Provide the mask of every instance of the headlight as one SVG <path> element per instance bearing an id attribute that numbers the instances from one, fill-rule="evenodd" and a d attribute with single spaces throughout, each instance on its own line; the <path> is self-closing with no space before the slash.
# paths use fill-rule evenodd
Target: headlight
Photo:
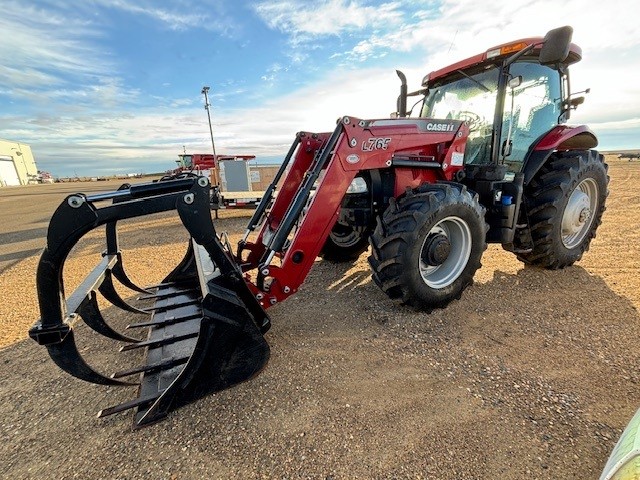
<path id="1" fill-rule="evenodd" d="M 348 194 L 352 194 L 367 193 L 368 189 L 366 182 L 363 177 L 355 177 L 352 181 L 348 188 L 346 192 Z"/>

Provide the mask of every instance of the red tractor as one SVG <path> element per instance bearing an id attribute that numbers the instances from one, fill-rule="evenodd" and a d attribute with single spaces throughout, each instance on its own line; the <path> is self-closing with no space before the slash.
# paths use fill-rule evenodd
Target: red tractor
<path id="1" fill-rule="evenodd" d="M 374 281 L 389 298 L 427 312 L 456 300 L 471 283 L 488 243 L 499 243 L 524 262 L 553 270 L 569 266 L 582 257 L 600 224 L 607 194 L 607 166 L 595 148 L 598 140 L 587 126 L 565 126 L 571 112 L 585 99 L 570 95 L 568 67 L 581 59 L 581 49 L 571 42 L 572 28 L 564 27 L 550 31 L 544 38 L 529 38 L 501 45 L 425 76 L 421 89 L 409 94 L 403 74 L 396 118 L 367 120 L 341 116 L 333 133 L 298 132 L 279 171 L 258 206 L 236 251 L 215 231 L 209 206 L 209 181 L 203 176 L 129 186 L 106 194 L 69 196 L 54 214 L 37 275 L 41 319 L 29 330 L 32 338 L 46 346 L 55 363 L 78 378 L 102 384 L 140 383 L 138 399 L 101 411 L 102 416 L 136 407 L 135 427 L 157 421 L 174 408 L 254 376 L 268 361 L 269 348 L 263 336 L 271 324 L 266 309 L 297 292 L 318 255 L 333 261 L 352 259 L 371 247 L 369 259 Z M 185 259 L 158 285 L 141 290 L 125 276 L 116 235 L 116 221 L 175 208 L 192 238 Z M 105 377 L 86 364 L 75 347 L 72 324 L 78 318 L 108 337 L 129 343 L 122 350 L 146 348 L 146 364 Z M 117 295 L 112 278 L 156 300 L 149 319 L 128 326 L 149 330 L 144 342 L 115 331 L 100 314 L 96 302 L 97 291 L 117 305 L 138 312 Z M 84 234 L 106 224 L 107 248 L 101 263 L 71 296 L 65 299 L 61 269 L 70 250 Z M 408 97 L 418 97 L 419 111 L 407 111 Z M 98 208 L 97 203 L 111 200 L 111 204 Z"/>

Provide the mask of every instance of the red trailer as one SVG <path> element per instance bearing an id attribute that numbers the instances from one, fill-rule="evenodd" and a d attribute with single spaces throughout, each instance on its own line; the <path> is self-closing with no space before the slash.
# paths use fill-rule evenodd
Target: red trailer
<path id="1" fill-rule="evenodd" d="M 220 165 L 221 161 L 229 161 L 239 160 L 250 161 L 256 159 L 255 155 L 224 155 L 202 154 L 184 154 L 178 155 L 179 160 L 177 160 L 178 166 L 172 173 L 177 174 L 184 172 L 190 172 L 203 173 L 208 170 L 210 171 L 209 176 L 212 186 L 221 186 Z"/>

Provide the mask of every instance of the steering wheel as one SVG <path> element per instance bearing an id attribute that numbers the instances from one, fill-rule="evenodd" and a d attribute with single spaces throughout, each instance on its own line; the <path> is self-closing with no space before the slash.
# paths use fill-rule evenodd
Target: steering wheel
<path id="1" fill-rule="evenodd" d="M 473 112 L 469 111 L 459 111 L 456 116 L 458 120 L 462 120 L 462 121 L 466 122 L 470 130 L 474 130 L 481 126 L 483 122 L 481 116 Z"/>

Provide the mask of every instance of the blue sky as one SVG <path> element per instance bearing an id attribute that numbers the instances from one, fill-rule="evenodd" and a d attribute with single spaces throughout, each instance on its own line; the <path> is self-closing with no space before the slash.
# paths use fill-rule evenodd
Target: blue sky
<path id="1" fill-rule="evenodd" d="M 631 0 L 604 2 L 600 0 L 518 0 L 488 3 L 475 0 L 401 1 L 330 0 L 326 1 L 270 0 L 256 2 L 196 0 L 2 0 L 0 55 L 0 138 L 31 144 L 39 168 L 59 176 L 162 172 L 172 167 L 183 146 L 191 153 L 212 151 L 202 88 L 209 85 L 213 129 L 217 153 L 251 154 L 268 163 L 280 162 L 298 130 L 330 131 L 341 114 L 367 118 L 387 117 L 394 110 L 399 84 L 394 69 L 404 70 L 411 88 L 417 88 L 427 72 L 516 38 L 544 35 L 549 29 L 568 24 L 574 27 L 574 42 L 583 48 L 583 61 L 572 69 L 572 90 L 592 89 L 585 102 L 573 115 L 570 123 L 587 123 L 598 134 L 601 150 L 640 148 L 640 33 Z"/>

